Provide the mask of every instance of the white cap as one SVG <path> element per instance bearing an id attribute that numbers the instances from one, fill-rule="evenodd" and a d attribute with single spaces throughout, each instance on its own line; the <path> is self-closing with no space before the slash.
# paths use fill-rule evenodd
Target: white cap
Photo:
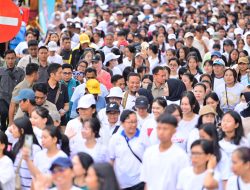
<path id="1" fill-rule="evenodd" d="M 81 21 L 79 17 L 75 17 L 77 18 L 74 18 L 74 22 L 77 23 L 77 22 L 80 23 Z"/>
<path id="2" fill-rule="evenodd" d="M 110 89 L 110 92 L 108 96 L 107 95 L 108 99 L 110 97 L 114 97 L 123 98 L 123 93 L 121 88 L 119 87 L 114 87 Z"/>
<path id="3" fill-rule="evenodd" d="M 217 23 L 218 21 L 219 20 L 215 17 L 212 17 L 209 22 L 210 23 Z"/>
<path id="4" fill-rule="evenodd" d="M 77 109 L 82 108 L 90 108 L 91 106 L 96 104 L 96 102 L 94 96 L 91 94 L 87 94 L 83 96 L 82 96 L 79 101 L 78 104 L 78 105 Z"/>
<path id="5" fill-rule="evenodd" d="M 237 28 L 234 30 L 234 34 L 237 35 L 243 35 L 243 32 L 241 28 Z"/>
<path id="6" fill-rule="evenodd" d="M 58 47 L 56 42 L 52 41 L 51 40 L 48 44 L 48 50 L 51 51 L 57 51 Z"/>
<path id="7" fill-rule="evenodd" d="M 187 32 L 184 36 L 184 38 L 193 37 L 194 37 L 194 34 L 190 32 Z"/>
<path id="8" fill-rule="evenodd" d="M 66 22 L 73 23 L 75 21 L 71 18 L 67 18 Z"/>
<path id="9" fill-rule="evenodd" d="M 213 37 L 215 30 L 213 28 L 208 28 L 207 31 L 211 37 L 212 35 Z"/>
<path id="10" fill-rule="evenodd" d="M 116 55 L 113 53 L 108 53 L 105 57 L 104 65 L 106 66 L 106 63 L 110 61 L 111 60 L 117 59 L 121 56 L 120 55 Z"/>
<path id="11" fill-rule="evenodd" d="M 80 30 L 81 26 L 80 23 L 76 23 L 75 26 L 75 28 L 79 28 Z"/>
<path id="12" fill-rule="evenodd" d="M 143 10 L 151 10 L 151 6 L 148 4 L 147 4 L 143 6 Z"/>
<path id="13" fill-rule="evenodd" d="M 172 39 L 176 40 L 176 35 L 174 34 L 169 34 L 168 36 L 168 40 L 172 40 Z"/>

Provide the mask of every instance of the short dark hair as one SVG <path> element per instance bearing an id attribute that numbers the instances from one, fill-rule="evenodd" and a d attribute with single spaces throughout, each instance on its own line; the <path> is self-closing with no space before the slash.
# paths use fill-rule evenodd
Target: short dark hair
<path id="1" fill-rule="evenodd" d="M 172 125 L 176 128 L 178 124 L 178 123 L 177 119 L 173 116 L 169 114 L 164 113 L 160 115 L 157 119 L 157 123 L 168 124 Z"/>
<path id="2" fill-rule="evenodd" d="M 161 66 L 156 66 L 152 71 L 153 75 L 157 74 L 160 70 L 164 70 L 165 69 Z"/>
<path id="3" fill-rule="evenodd" d="M 90 73 L 94 72 L 94 73 L 97 77 L 97 73 L 96 69 L 89 67 L 85 70 L 85 75 L 86 73 Z"/>
<path id="4" fill-rule="evenodd" d="M 113 84 L 117 82 L 118 80 L 123 79 L 123 76 L 118 74 L 117 75 L 113 75 L 111 78 L 111 83 Z"/>
<path id="5" fill-rule="evenodd" d="M 48 92 L 46 83 L 36 83 L 35 85 L 34 83 L 33 90 L 34 92 L 38 91 L 44 93 L 42 94 L 47 94 Z"/>
<path id="6" fill-rule="evenodd" d="M 69 40 L 71 40 L 69 36 L 64 36 L 62 39 L 62 41 Z"/>
<path id="7" fill-rule="evenodd" d="M 4 54 L 4 58 L 5 57 L 9 54 L 15 54 L 16 57 L 16 54 L 14 50 L 6 50 Z"/>
<path id="8" fill-rule="evenodd" d="M 38 72 L 39 67 L 38 64 L 34 63 L 31 63 L 27 64 L 26 68 L 25 72 L 26 70 L 26 75 L 32 75 L 34 73 Z"/>
<path id="9" fill-rule="evenodd" d="M 140 78 L 140 75 L 138 73 L 130 72 L 127 77 L 127 81 L 129 81 L 129 78 L 133 76 L 136 76 Z"/>
<path id="10" fill-rule="evenodd" d="M 34 46 L 38 46 L 38 41 L 36 40 L 30 40 L 28 43 L 28 47 Z"/>
<path id="11" fill-rule="evenodd" d="M 55 74 L 58 70 L 58 69 L 62 67 L 60 64 L 56 63 L 51 63 L 48 67 L 47 71 L 50 78 L 50 74 L 53 73 Z"/>
<path id="12" fill-rule="evenodd" d="M 127 118 L 131 115 L 134 114 L 135 114 L 137 113 L 131 110 L 127 109 L 125 111 L 124 109 L 120 116 L 120 119 L 121 123 L 124 123 Z"/>
<path id="13" fill-rule="evenodd" d="M 62 65 L 62 69 L 68 68 L 72 70 L 70 71 L 73 71 L 73 66 L 70 64 L 66 63 Z"/>
<path id="14" fill-rule="evenodd" d="M 48 48 L 45 46 L 40 46 L 38 49 L 38 51 L 42 49 L 46 49 L 48 52 Z"/>

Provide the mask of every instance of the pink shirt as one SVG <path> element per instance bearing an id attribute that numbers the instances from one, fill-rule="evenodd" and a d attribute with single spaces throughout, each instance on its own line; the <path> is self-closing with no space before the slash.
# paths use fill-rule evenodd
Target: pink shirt
<path id="1" fill-rule="evenodd" d="M 97 80 L 104 85 L 105 85 L 108 90 L 111 88 L 112 88 L 111 78 L 110 74 L 106 71 L 105 70 L 101 70 L 97 75 Z"/>

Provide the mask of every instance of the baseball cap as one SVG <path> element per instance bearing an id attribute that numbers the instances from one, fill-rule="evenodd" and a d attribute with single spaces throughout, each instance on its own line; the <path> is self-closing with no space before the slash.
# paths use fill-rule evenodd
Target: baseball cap
<path id="1" fill-rule="evenodd" d="M 174 34 L 169 34 L 168 36 L 168 40 L 174 39 L 175 41 L 176 39 L 176 35 Z"/>
<path id="2" fill-rule="evenodd" d="M 219 58 L 223 57 L 222 56 L 220 52 L 218 51 L 214 51 L 211 53 L 211 57 L 216 56 Z"/>
<path id="3" fill-rule="evenodd" d="M 121 88 L 119 87 L 112 87 L 110 90 L 110 92 L 108 96 L 107 97 L 107 98 L 112 97 L 124 98 L 123 97 L 123 93 Z"/>
<path id="4" fill-rule="evenodd" d="M 241 28 L 237 28 L 234 30 L 234 34 L 237 35 L 243 35 L 243 32 Z"/>
<path id="5" fill-rule="evenodd" d="M 147 4 L 143 6 L 143 9 L 146 10 L 150 10 L 151 8 L 152 7 L 148 4 Z"/>
<path id="6" fill-rule="evenodd" d="M 57 51 L 58 47 L 56 42 L 54 41 L 50 41 L 48 44 L 48 50 L 51 51 Z"/>
<path id="7" fill-rule="evenodd" d="M 221 59 L 219 58 L 220 59 L 215 59 L 213 63 L 213 65 L 218 65 L 225 66 L 225 62 Z"/>
<path id="8" fill-rule="evenodd" d="M 211 37 L 212 36 L 213 36 L 215 32 L 216 31 L 212 28 L 208 28 L 207 31 Z"/>
<path id="9" fill-rule="evenodd" d="M 97 54 L 93 56 L 92 61 L 93 62 L 97 62 L 101 60 L 101 59 L 100 55 Z"/>
<path id="10" fill-rule="evenodd" d="M 73 166 L 73 165 L 70 159 L 66 157 L 59 157 L 53 161 L 51 165 L 50 170 L 51 171 L 57 166 L 64 168 L 72 168 Z"/>
<path id="11" fill-rule="evenodd" d="M 135 103 L 135 107 L 138 108 L 148 108 L 149 102 L 147 98 L 148 97 L 142 96 L 138 96 L 136 99 Z"/>
<path id="12" fill-rule="evenodd" d="M 248 57 L 241 57 L 238 59 L 238 63 L 244 63 L 249 64 L 249 61 Z"/>
<path id="13" fill-rule="evenodd" d="M 89 36 L 85 33 L 84 33 L 80 35 L 79 38 L 81 44 L 86 43 L 88 43 L 89 45 L 90 41 Z"/>
<path id="14" fill-rule="evenodd" d="M 217 114 L 213 108 L 209 105 L 206 105 L 204 106 L 200 109 L 199 114 L 201 116 L 211 113 L 215 115 L 217 115 Z"/>
<path id="15" fill-rule="evenodd" d="M 123 15 L 122 11 L 118 11 L 117 10 L 116 15 Z"/>
<path id="16" fill-rule="evenodd" d="M 86 87 L 88 90 L 90 94 L 100 94 L 101 92 L 100 87 L 100 83 L 95 79 L 89 79 L 86 83 Z"/>
<path id="17" fill-rule="evenodd" d="M 119 105 L 115 102 L 111 102 L 107 104 L 106 109 L 106 113 L 111 112 L 120 112 Z"/>
<path id="18" fill-rule="evenodd" d="M 227 45 L 234 46 L 234 44 L 232 40 L 228 39 L 226 39 L 225 41 L 224 39 L 223 45 Z"/>
<path id="19" fill-rule="evenodd" d="M 215 32 L 213 36 L 213 40 L 220 40 L 219 33 L 217 32 Z"/>
<path id="20" fill-rule="evenodd" d="M 18 102 L 25 99 L 31 100 L 35 100 L 35 94 L 33 90 L 31 89 L 23 89 L 19 91 L 18 96 L 16 96 L 15 95 L 14 100 Z"/>
<path id="21" fill-rule="evenodd" d="M 106 66 L 107 62 L 111 61 L 112 60 L 117 59 L 121 56 L 119 55 L 115 55 L 115 54 L 111 52 L 112 53 L 108 53 L 105 57 L 104 65 Z"/>
<path id="22" fill-rule="evenodd" d="M 194 39 L 194 34 L 190 32 L 187 32 L 184 37 L 184 38 L 193 37 Z"/>
<path id="23" fill-rule="evenodd" d="M 83 96 L 82 96 L 79 101 L 78 104 L 78 105 L 77 109 L 82 108 L 90 108 L 91 106 L 96 104 L 95 98 L 94 98 L 93 94 L 87 94 Z"/>

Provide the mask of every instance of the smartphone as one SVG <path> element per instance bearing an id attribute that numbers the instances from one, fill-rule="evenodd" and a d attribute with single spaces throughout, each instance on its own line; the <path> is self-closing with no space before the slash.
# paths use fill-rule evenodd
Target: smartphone
<path id="1" fill-rule="evenodd" d="M 31 135 L 25 135 L 25 137 L 24 146 L 28 148 L 30 151 L 31 153 L 31 150 L 33 142 L 33 136 Z"/>

